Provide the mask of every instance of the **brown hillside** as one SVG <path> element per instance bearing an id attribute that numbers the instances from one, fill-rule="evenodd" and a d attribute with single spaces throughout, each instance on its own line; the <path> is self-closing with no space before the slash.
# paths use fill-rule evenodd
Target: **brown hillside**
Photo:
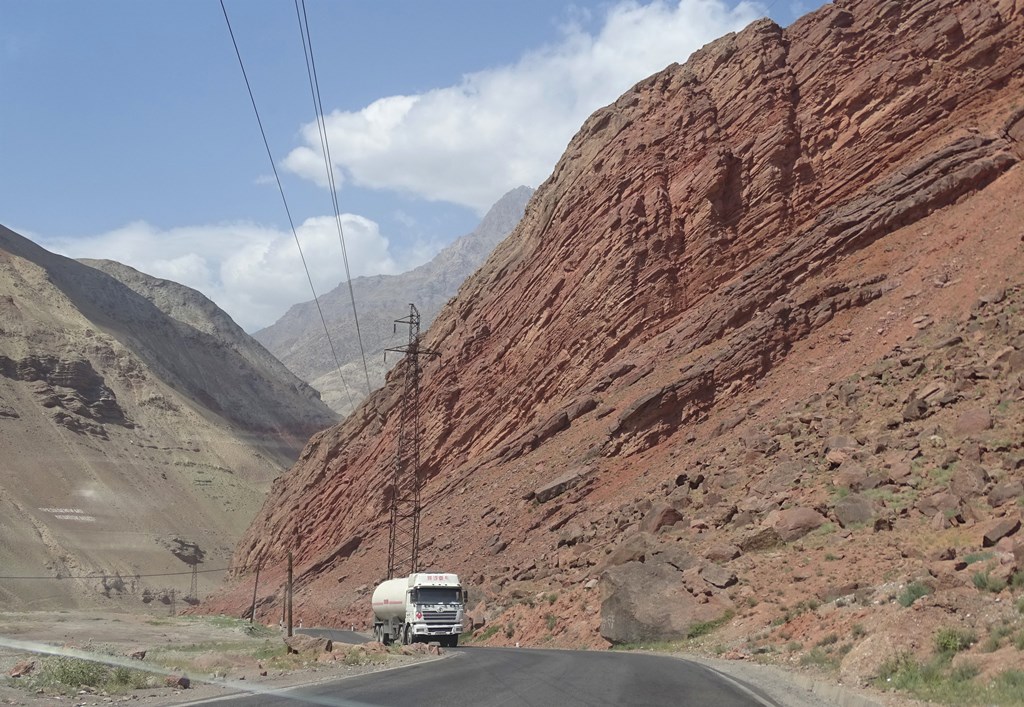
<path id="1" fill-rule="evenodd" d="M 258 508 L 272 479 L 295 460 L 304 440 L 336 419 L 315 393 L 247 335 L 226 314 L 198 292 L 109 261 L 90 261 L 94 267 L 53 254 L 0 226 L 0 573 L 0 604 L 8 608 L 31 609 L 111 606 L 143 608 L 143 600 L 164 597 L 171 588 L 182 598 L 190 588 L 190 561 L 199 558 L 202 570 L 226 568 L 232 548 Z M 213 587 L 219 575 L 203 571 L 200 586 Z"/>
<path id="2" fill-rule="evenodd" d="M 766 631 L 788 605 L 846 588 L 871 593 L 914 576 L 909 539 L 930 533 L 954 549 L 980 545 L 983 526 L 1014 512 L 1019 442 L 1019 289 L 1006 300 L 989 293 L 1020 283 L 1024 203 L 1024 2 L 855 0 L 828 5 L 784 30 L 766 20 L 717 41 L 649 79 L 588 120 L 531 202 L 521 224 L 438 317 L 423 340 L 443 357 L 426 364 L 423 387 L 426 565 L 461 573 L 484 601 L 473 618 L 505 627 L 490 640 L 600 645 L 682 634 L 693 624 L 749 607 L 731 626 L 733 640 Z M 369 593 L 387 565 L 386 486 L 395 445 L 402 366 L 388 383 L 341 425 L 313 437 L 295 468 L 281 478 L 235 554 L 237 565 L 271 565 L 259 612 L 276 618 L 282 557 L 292 548 L 298 561 L 297 612 L 307 621 L 366 621 Z M 938 332 L 953 332 L 983 294 L 999 311 L 964 327 L 959 345 L 934 353 Z M 859 521 L 839 519 L 838 502 L 871 487 Z M 987 427 L 957 432 L 958 415 L 991 405 Z M 217 604 L 238 611 L 248 604 L 249 575 Z M 811 550 L 848 558 L 795 575 Z M 980 468 L 974 486 L 952 489 L 959 464 Z M 830 545 L 845 542 L 865 555 L 863 563 Z M 984 499 L 999 485 L 1010 502 L 992 505 Z M 945 493 L 957 496 L 922 505 L 921 497 Z M 915 477 L 913 503 L 901 482 Z"/>

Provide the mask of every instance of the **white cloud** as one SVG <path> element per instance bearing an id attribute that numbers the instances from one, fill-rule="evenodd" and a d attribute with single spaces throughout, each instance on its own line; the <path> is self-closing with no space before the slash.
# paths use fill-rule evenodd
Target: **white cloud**
<path id="1" fill-rule="evenodd" d="M 458 203 L 482 213 L 510 188 L 523 184 L 536 186 L 546 179 L 572 136 L 591 112 L 613 101 L 636 82 L 676 61 L 684 61 L 692 51 L 725 33 L 739 29 L 763 14 L 754 3 L 742 2 L 731 8 L 721 0 L 658 0 L 650 3 L 622 2 L 609 10 L 599 31 L 591 36 L 576 23 L 565 26 L 560 43 L 525 55 L 516 64 L 466 75 L 459 84 L 416 95 L 380 98 L 357 112 L 335 111 L 326 117 L 331 155 L 337 170 L 358 186 L 401 191 L 428 199 Z M 302 127 L 305 145 L 296 148 L 283 160 L 286 168 L 321 185 L 326 181 L 318 128 L 315 122 Z"/>
<path id="2" fill-rule="evenodd" d="M 292 304 L 313 299 L 293 233 L 246 223 L 225 224 L 159 229 L 145 222 L 135 222 L 110 232 L 90 237 L 67 239 L 35 238 L 44 247 L 70 257 L 116 260 L 151 275 L 179 282 L 202 292 L 233 317 L 248 332 L 274 323 Z M 351 275 L 396 274 L 418 265 L 437 252 L 409 249 L 409 260 L 397 261 L 390 252 L 390 244 L 375 222 L 354 214 L 341 214 Z M 334 216 L 309 218 L 296 229 L 318 296 L 330 291 L 345 279 L 344 265 Z"/>

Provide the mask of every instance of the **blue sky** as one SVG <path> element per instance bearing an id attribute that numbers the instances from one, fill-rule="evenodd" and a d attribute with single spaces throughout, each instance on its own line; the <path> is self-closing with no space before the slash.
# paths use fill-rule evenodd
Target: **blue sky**
<path id="1" fill-rule="evenodd" d="M 0 1 L 0 222 L 52 249 L 74 257 L 108 257 L 200 289 L 251 331 L 274 322 L 290 305 L 311 297 L 217 0 Z M 306 1 L 353 275 L 400 272 L 426 260 L 453 239 L 471 230 L 487 207 L 511 187 L 543 182 L 582 120 L 640 80 L 724 33 L 767 13 L 784 25 L 818 3 L 783 0 L 735 3 L 706 0 L 619 2 L 604 0 L 461 0 L 349 2 Z M 337 286 L 344 275 L 318 141 L 293 0 L 225 0 L 318 292 Z"/>

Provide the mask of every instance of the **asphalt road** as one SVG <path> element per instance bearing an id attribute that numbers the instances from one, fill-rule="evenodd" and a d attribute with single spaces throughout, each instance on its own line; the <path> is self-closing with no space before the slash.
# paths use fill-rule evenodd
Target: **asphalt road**
<path id="1" fill-rule="evenodd" d="M 670 657 L 603 651 L 573 651 L 499 648 L 452 648 L 444 659 L 296 689 L 272 695 L 265 694 L 213 700 L 205 703 L 248 707 L 258 705 L 295 705 L 300 703 L 343 706 L 436 707 L 478 706 L 483 707 L 553 706 L 560 707 L 618 707 L 628 705 L 717 707 L 773 706 L 777 703 L 749 688 L 702 666 Z"/>

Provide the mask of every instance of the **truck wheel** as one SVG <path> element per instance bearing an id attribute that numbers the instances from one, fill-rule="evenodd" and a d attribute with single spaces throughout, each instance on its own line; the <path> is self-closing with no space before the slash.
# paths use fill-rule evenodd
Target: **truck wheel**
<path id="1" fill-rule="evenodd" d="M 406 626 L 404 633 L 404 639 L 403 644 L 407 645 L 411 644 L 413 639 L 410 632 L 410 627 Z"/>
<path id="2" fill-rule="evenodd" d="M 454 634 L 456 635 L 451 635 L 448 641 L 448 647 L 457 647 L 459 638 L 458 634 Z"/>

